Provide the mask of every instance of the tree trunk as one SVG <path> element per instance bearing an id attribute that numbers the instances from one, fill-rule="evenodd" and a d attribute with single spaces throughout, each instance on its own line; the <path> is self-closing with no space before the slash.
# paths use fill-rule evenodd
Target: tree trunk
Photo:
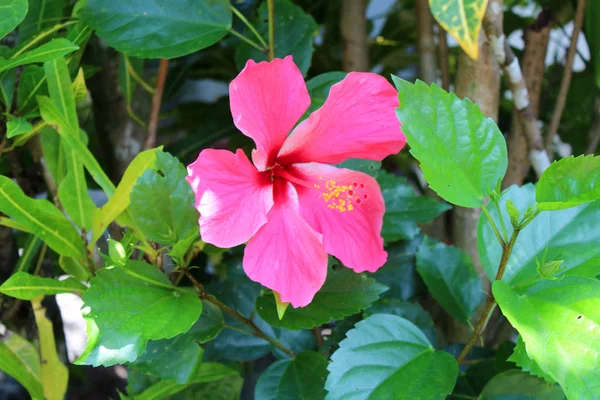
<path id="1" fill-rule="evenodd" d="M 436 59 L 433 26 L 433 19 L 429 7 L 428 0 L 417 0 L 416 5 L 418 40 L 418 48 L 420 60 L 420 74 L 421 78 L 425 83 L 430 84 L 437 81 L 437 76 Z"/>
<path id="2" fill-rule="evenodd" d="M 549 38 L 552 15 L 550 11 L 545 10 L 540 13 L 535 24 L 528 27 L 524 32 L 525 48 L 521 63 L 524 78 L 529 92 L 531 107 L 534 117 L 538 118 L 540 98 L 545 69 L 545 60 Z M 519 113 L 515 110 L 513 114 L 511 131 L 508 137 L 508 170 L 503 182 L 504 189 L 513 184 L 522 185 L 530 169 L 530 163 L 528 159 L 528 147 L 526 138 L 524 134 L 522 125 L 519 120 Z"/>
<path id="3" fill-rule="evenodd" d="M 369 71 L 369 63 L 367 37 L 366 0 L 343 0 L 342 5 L 340 25 L 343 42 L 343 70 L 348 72 L 353 71 Z"/>

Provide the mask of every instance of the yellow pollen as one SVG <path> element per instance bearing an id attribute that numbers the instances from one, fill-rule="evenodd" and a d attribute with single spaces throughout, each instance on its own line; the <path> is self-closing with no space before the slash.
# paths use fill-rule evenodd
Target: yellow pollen
<path id="1" fill-rule="evenodd" d="M 352 197 L 347 192 L 353 188 L 352 184 L 344 185 L 338 185 L 335 180 L 330 179 L 325 182 L 325 191 L 321 192 L 319 197 L 323 199 L 329 209 L 336 210 L 340 212 L 352 211 L 354 207 L 352 203 Z M 315 184 L 314 187 L 319 190 L 320 186 Z"/>

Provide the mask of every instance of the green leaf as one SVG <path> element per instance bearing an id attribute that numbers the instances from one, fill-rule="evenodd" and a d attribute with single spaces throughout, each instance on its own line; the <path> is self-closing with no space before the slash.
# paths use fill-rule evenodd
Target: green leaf
<path id="1" fill-rule="evenodd" d="M 64 398 L 67 389 L 69 374 L 67 367 L 60 361 L 57 351 L 52 322 L 46 316 L 46 310 L 41 303 L 42 298 L 40 297 L 31 301 L 39 336 L 41 360 L 41 370 L 40 375 L 44 393 L 44 398 L 50 400 L 59 400 Z"/>
<path id="2" fill-rule="evenodd" d="M 148 340 L 168 339 L 189 330 L 198 319 L 202 310 L 202 304 L 195 293 L 190 290 L 173 287 L 165 276 L 153 266 L 142 262 L 130 260 L 127 266 L 100 269 L 95 277 L 90 282 L 90 287 L 83 296 L 84 305 L 83 310 L 87 325 L 88 345 L 76 363 L 96 366 L 101 365 L 105 366 L 134 361 L 143 353 Z"/>
<path id="3" fill-rule="evenodd" d="M 317 32 L 318 26 L 312 16 L 304 12 L 301 7 L 294 4 L 289 0 L 274 0 L 274 8 L 276 8 L 274 25 L 275 37 L 275 58 L 283 58 L 288 55 L 292 55 L 295 63 L 305 76 L 311 64 L 313 50 L 313 35 Z M 266 53 L 255 48 L 244 42 L 240 42 L 236 51 L 236 62 L 239 68 L 243 68 L 247 60 L 252 59 L 257 62 L 267 60 Z M 258 16 L 252 23 L 263 38 L 268 38 L 268 17 L 267 2 L 263 2 L 258 10 Z"/>
<path id="4" fill-rule="evenodd" d="M 455 359 L 448 353 L 434 349 L 420 330 L 407 320 L 396 316 L 379 314 L 370 317 L 356 324 L 355 328 L 347 333 L 347 338 L 340 343 L 340 348 L 331 356 L 332 361 L 328 367 L 330 374 L 327 379 L 325 387 L 328 392 L 327 400 L 344 399 L 384 399 L 393 398 L 399 400 L 429 399 L 427 400 L 445 399 L 454 387 L 458 373 L 458 365 Z"/>
<path id="5" fill-rule="evenodd" d="M 593 66 L 597 88 L 600 88 L 600 27 L 597 23 L 600 18 L 600 4 L 595 1 L 588 1 L 586 5 L 585 15 L 586 19 L 585 24 L 585 36 L 589 45 L 591 54 L 591 58 L 593 62 Z"/>
<path id="6" fill-rule="evenodd" d="M 67 150 L 67 173 L 59 187 L 58 192 L 58 197 L 60 202 L 64 209 L 73 220 L 75 224 L 79 227 L 89 231 L 92 226 L 92 219 L 93 213 L 96 207 L 89 195 L 83 167 L 79 160 L 72 150 Z"/>
<path id="7" fill-rule="evenodd" d="M 53 128 L 49 126 L 45 126 L 41 131 L 39 136 L 42 149 L 42 154 L 46 165 L 50 173 L 58 186 L 64 179 L 67 167 L 65 153 L 65 146 L 61 145 L 61 141 L 59 133 Z"/>
<path id="8" fill-rule="evenodd" d="M 382 233 L 382 237 L 388 242 L 414 238 L 420 231 L 418 225 L 430 222 L 446 211 L 451 208 L 448 204 L 441 202 L 429 197 L 416 195 L 413 189 L 407 182 L 405 178 L 383 172 L 378 175 L 377 180 L 381 188 L 386 207 L 386 211 L 384 215 Z"/>
<path id="9" fill-rule="evenodd" d="M 153 166 L 156 158 L 156 154 L 159 149 L 150 149 L 140 153 L 134 158 L 125 171 L 114 193 L 104 205 L 99 209 L 94 210 L 92 229 L 93 234 L 91 243 L 95 243 L 111 223 L 123 212 L 129 207 L 130 201 L 130 193 L 138 178 L 149 168 Z"/>
<path id="10" fill-rule="evenodd" d="M 478 40 L 482 22 L 489 0 L 429 0 L 430 9 L 434 17 L 441 26 L 453 37 L 457 40 L 462 48 L 469 57 L 476 60 L 479 54 Z"/>
<path id="11" fill-rule="evenodd" d="M 36 107 L 35 95 L 47 95 L 48 91 L 43 68 L 36 65 L 31 65 L 24 68 L 20 76 L 17 94 L 17 109 L 19 113 L 24 113 L 32 110 Z"/>
<path id="12" fill-rule="evenodd" d="M 156 0 L 151 3 L 141 0 L 136 0 L 125 3 L 116 3 L 110 0 L 88 0 L 80 14 L 84 21 L 96 31 L 97 35 L 106 41 L 108 45 L 128 55 L 143 58 L 170 58 L 181 57 L 212 45 L 228 34 L 231 26 L 232 14 L 227 0 L 196 1 L 188 0 L 174 2 L 167 0 Z"/>
<path id="13" fill-rule="evenodd" d="M 5 105 L 6 112 L 11 110 L 12 103 L 16 81 L 16 72 L 18 72 L 14 69 L 4 73 L 0 73 L 0 102 Z"/>
<path id="14" fill-rule="evenodd" d="M 179 384 L 173 379 L 159 381 L 141 393 L 135 396 L 135 400 L 162 400 L 182 391 L 194 384 L 218 381 L 228 377 L 237 377 L 239 373 L 235 370 L 222 364 L 209 362 L 207 363 L 201 363 L 192 380 L 186 384 Z M 200 398 L 205 399 L 205 396 Z"/>
<path id="15" fill-rule="evenodd" d="M 349 159 L 345 161 L 336 165 L 336 167 L 349 169 L 365 173 L 373 177 L 377 177 L 379 175 L 381 166 L 381 162 L 377 161 L 368 160 L 360 159 Z"/>
<path id="16" fill-rule="evenodd" d="M 329 94 L 331 86 L 343 80 L 346 76 L 346 72 L 336 71 L 321 74 L 311 79 L 306 82 L 307 88 L 311 99 L 311 103 L 309 108 L 305 114 L 306 117 L 321 107 L 325 102 Z M 356 169 L 351 167 L 345 167 L 351 169 Z"/>
<path id="17" fill-rule="evenodd" d="M 513 362 L 524 371 L 530 374 L 538 377 L 543 379 L 547 382 L 552 384 L 556 383 L 553 379 L 540 368 L 538 364 L 527 355 L 526 349 L 522 337 L 519 337 L 513 352 L 507 360 Z"/>
<path id="18" fill-rule="evenodd" d="M 130 212 L 137 225 L 147 238 L 160 244 L 173 244 L 187 237 L 192 233 L 198 230 L 197 221 L 197 212 L 194 206 L 194 196 L 190 186 L 185 179 L 187 175 L 185 167 L 174 157 L 167 153 L 157 152 L 153 168 L 145 171 L 137 181 L 130 194 Z"/>
<path id="19" fill-rule="evenodd" d="M 518 285 L 520 290 L 538 276 L 537 263 L 541 263 L 544 258 L 546 262 L 563 259 L 560 274 L 594 277 L 600 273 L 600 225 L 593 222 L 600 219 L 600 202 L 593 202 L 564 210 L 543 212 L 520 232 L 513 251 L 508 260 L 503 280 L 513 286 Z M 481 216 L 478 225 L 478 245 L 480 257 L 484 270 L 490 279 L 494 279 L 500 261 L 502 250 L 486 218 Z M 500 199 L 500 206 L 509 237 L 513 229 L 504 204 L 510 199 L 522 214 L 535 203 L 535 186 L 528 184 L 521 187 L 512 186 Z M 492 208 L 488 211 L 498 227 L 500 222 L 496 209 Z"/>
<path id="20" fill-rule="evenodd" d="M 59 265 L 62 270 L 66 273 L 72 276 L 79 281 L 87 281 L 92 278 L 91 273 L 87 266 L 77 259 L 72 258 L 61 255 L 59 258 Z"/>
<path id="21" fill-rule="evenodd" d="M 118 80 L 119 86 L 125 98 L 126 104 L 131 105 L 133 98 L 133 94 L 137 85 L 137 81 L 132 76 L 130 69 L 141 77 L 143 73 L 144 60 L 138 58 L 128 57 L 124 53 L 120 58 L 120 63 L 118 73 Z"/>
<path id="22" fill-rule="evenodd" d="M 358 274 L 344 267 L 338 270 L 329 269 L 326 281 L 322 288 L 317 292 L 313 300 L 308 306 L 300 308 L 288 308 L 283 318 L 278 318 L 274 297 L 272 293 L 268 292 L 261 295 L 256 301 L 256 310 L 261 317 L 272 326 L 294 330 L 307 329 L 352 315 L 368 307 L 379 298 L 378 296 L 388 288 L 372 279 Z"/>
<path id="23" fill-rule="evenodd" d="M 79 47 L 75 45 L 66 39 L 59 38 L 42 45 L 33 50 L 25 52 L 13 58 L 6 60 L 0 58 L 0 72 L 1 72 L 23 65 L 35 63 L 39 63 L 54 59 L 54 58 L 63 56 L 77 50 Z"/>
<path id="24" fill-rule="evenodd" d="M 2 38 L 15 29 L 20 22 L 24 19 L 28 11 L 28 0 L 0 0 L 0 9 L 2 9 L 2 17 L 0 20 L 0 39 Z"/>
<path id="25" fill-rule="evenodd" d="M 376 314 L 390 314 L 398 316 L 408 320 L 419 328 L 426 336 L 431 343 L 435 344 L 437 340 L 436 328 L 430 314 L 418 303 L 414 303 L 404 302 L 398 299 L 389 299 L 382 299 L 368 309 L 364 311 L 364 315 L 368 316 Z"/>
<path id="26" fill-rule="evenodd" d="M 41 295 L 51 295 L 61 293 L 84 293 L 87 287 L 71 277 L 61 281 L 50 278 L 44 278 L 32 275 L 25 272 L 18 272 L 14 274 L 0 286 L 0 293 L 16 298 L 24 300 L 31 300 Z"/>
<path id="27" fill-rule="evenodd" d="M 26 196 L 12 180 L 0 175 L 0 211 L 27 227 L 29 231 L 41 239 L 52 249 L 58 253 L 69 257 L 80 258 L 83 254 L 84 245 L 80 236 L 63 214 L 52 204 L 46 200 L 35 200 Z"/>
<path id="28" fill-rule="evenodd" d="M 0 369 L 17 380 L 29 393 L 33 400 L 42 400 L 44 397 L 43 388 L 41 382 L 40 361 L 37 349 L 25 339 L 15 334 L 9 336 L 0 338 Z"/>
<path id="29" fill-rule="evenodd" d="M 36 236 L 30 235 L 17 262 L 17 264 L 14 270 L 14 273 L 21 272 L 27 272 L 32 269 L 33 261 L 39 250 L 43 242 Z"/>
<path id="30" fill-rule="evenodd" d="M 425 237 L 419 248 L 417 255 L 417 269 L 432 295 L 443 308 L 454 318 L 468 325 L 471 316 L 484 299 L 485 295 L 482 282 L 474 268 L 472 261 L 465 252 L 453 246 L 448 246 L 429 237 Z"/>
<path id="31" fill-rule="evenodd" d="M 34 127 L 23 117 L 15 117 L 6 122 L 7 134 L 7 138 L 10 138 L 21 135 L 30 131 Z"/>
<path id="32" fill-rule="evenodd" d="M 560 384 L 568 398 L 582 400 L 591 400 L 600 398 L 600 371 L 597 366 L 600 355 L 600 348 L 597 343 L 600 332 L 600 280 L 575 276 L 569 276 L 556 280 L 545 280 L 537 283 L 521 296 L 502 280 L 493 283 L 493 293 L 503 313 L 509 321 L 519 332 L 524 341 L 528 356 L 538 364 L 541 369 Z"/>
<path id="33" fill-rule="evenodd" d="M 58 57 L 44 63 L 44 70 L 47 80 L 50 96 L 52 100 L 57 107 L 61 115 L 66 119 L 69 128 L 69 132 L 75 132 L 74 136 L 78 136 L 79 131 L 79 127 L 76 109 L 76 104 L 73 93 L 72 85 L 66 60 L 62 57 Z"/>
<path id="34" fill-rule="evenodd" d="M 29 9 L 25 18 L 19 28 L 19 38 L 21 43 L 30 37 L 34 36 L 40 32 L 55 25 L 63 16 L 63 12 L 65 5 L 65 0 L 29 0 Z"/>
<path id="35" fill-rule="evenodd" d="M 315 352 L 308 351 L 297 354 L 293 359 L 278 361 L 270 365 L 268 369 L 263 372 L 256 385 L 254 398 L 264 400 L 321 400 L 325 399 L 326 393 L 323 386 L 327 373 L 327 368 L 328 362 L 323 356 Z"/>
<path id="36" fill-rule="evenodd" d="M 600 157 L 594 157 L 593 155 L 583 156 L 573 157 L 573 156 L 559 160 L 551 164 L 544 172 L 538 181 L 536 192 L 536 198 L 539 210 L 556 210 L 568 208 L 600 199 Z"/>
<path id="37" fill-rule="evenodd" d="M 195 400 L 199 399 L 204 400 L 240 400 L 242 388 L 244 381 L 239 375 L 232 375 L 215 381 L 191 385 L 181 392 L 172 397 L 173 400 Z"/>
<path id="38" fill-rule="evenodd" d="M 507 152 L 506 143 L 502 134 L 492 119 L 486 118 L 478 107 L 468 99 L 461 100 L 453 93 L 448 93 L 435 84 L 430 87 L 420 81 L 412 84 L 394 76 L 393 80 L 399 92 L 400 106 L 397 110 L 398 117 L 403 124 L 402 128 L 407 138 L 411 154 L 419 160 L 426 180 L 434 191 L 450 203 L 465 207 L 475 208 L 481 206 L 484 199 L 503 177 L 507 168 Z"/>
<path id="39" fill-rule="evenodd" d="M 565 396 L 561 389 L 555 385 L 551 385 L 538 378 L 516 370 L 509 370 L 497 375 L 487 383 L 478 399 L 483 400 L 511 400 L 515 399 L 540 400 L 564 400 Z"/>
<path id="40" fill-rule="evenodd" d="M 80 68 L 72 84 L 72 90 L 74 98 L 76 104 L 83 102 L 87 96 L 88 90 L 85 81 L 85 76 L 84 69 Z"/>

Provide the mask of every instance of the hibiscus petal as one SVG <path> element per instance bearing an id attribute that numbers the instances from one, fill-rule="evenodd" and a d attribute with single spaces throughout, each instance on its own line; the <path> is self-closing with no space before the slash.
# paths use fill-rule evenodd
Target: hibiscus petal
<path id="1" fill-rule="evenodd" d="M 259 172 L 240 148 L 235 154 L 226 150 L 205 149 L 201 152 L 195 162 L 188 166 L 188 175 L 187 180 L 195 194 L 196 201 L 195 205 L 200 213 L 199 223 L 202 240 L 222 248 L 228 248 L 247 242 L 267 221 L 267 215 L 273 204 L 273 189 L 269 174 Z"/>
<path id="2" fill-rule="evenodd" d="M 399 152 L 406 143 L 406 139 L 400 128 L 401 126 L 395 111 L 399 104 L 397 92 L 387 80 L 377 74 L 352 72 L 348 74 L 344 80 L 332 86 L 325 104 L 297 126 L 283 145 L 278 157 L 278 163 L 286 165 L 296 163 L 317 162 L 335 164 L 350 158 L 360 158 L 374 160 L 381 160 L 387 156 Z"/>
<path id="3" fill-rule="evenodd" d="M 291 184 L 278 179 L 275 185 L 275 203 L 268 215 L 268 223 L 263 226 L 250 241 L 246 247 L 243 260 L 243 267 L 249 278 L 279 293 L 282 302 L 289 302 L 295 307 L 302 307 L 308 305 L 312 300 L 315 294 L 322 286 L 325 280 L 327 271 L 327 256 L 322 243 L 322 235 L 314 231 L 299 213 L 297 194 Z"/>
<path id="4" fill-rule="evenodd" d="M 272 166 L 279 151 L 288 134 L 310 105 L 310 98 L 302 74 L 294 63 L 292 57 L 288 56 L 284 59 L 275 59 L 271 62 L 261 62 L 257 64 L 253 60 L 249 60 L 243 70 L 230 84 L 230 105 L 234 122 L 237 127 L 241 132 L 255 141 L 258 151 L 253 153 L 253 159 L 258 169 L 264 170 L 266 166 Z"/>
<path id="5" fill-rule="evenodd" d="M 343 264 L 357 272 L 369 271 L 374 272 L 386 262 L 387 254 L 383 248 L 383 239 L 380 237 L 385 206 L 381 191 L 375 179 L 363 173 L 316 163 L 294 165 L 289 172 L 300 181 L 309 183 L 304 185 L 296 185 L 299 197 L 301 215 L 316 231 L 322 233 L 326 252 L 341 260 Z"/>

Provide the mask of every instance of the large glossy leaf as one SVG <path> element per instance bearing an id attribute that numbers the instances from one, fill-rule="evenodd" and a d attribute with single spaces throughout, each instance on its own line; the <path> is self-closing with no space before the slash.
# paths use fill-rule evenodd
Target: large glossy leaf
<path id="1" fill-rule="evenodd" d="M 322 288 L 317 292 L 313 300 L 308 306 L 300 308 L 288 307 L 282 319 L 278 318 L 274 296 L 269 292 L 263 294 L 257 299 L 256 308 L 259 315 L 272 326 L 294 330 L 307 329 L 349 316 L 369 307 L 372 303 L 378 299 L 380 294 L 387 290 L 387 287 L 370 278 L 357 274 L 345 267 L 338 270 L 329 269 L 326 281 Z"/>
<path id="2" fill-rule="evenodd" d="M 333 355 L 328 368 L 330 372 L 325 385 L 328 400 L 341 399 L 359 400 L 364 399 L 384 399 L 393 398 L 398 400 L 429 399 L 444 399 L 453 389 L 458 373 L 458 364 L 450 354 L 434 349 L 420 330 L 407 320 L 396 316 L 379 314 L 370 317 L 356 324 L 355 328 L 347 333 L 347 338 L 340 343 L 340 348 Z"/>
<path id="3" fill-rule="evenodd" d="M 261 376 L 256 385 L 254 398 L 264 400 L 321 400 L 325 399 L 326 393 L 324 387 L 324 382 L 327 375 L 327 368 L 328 362 L 323 356 L 315 352 L 307 351 L 296 355 L 293 359 L 287 360 L 283 360 L 273 363 L 269 367 Z"/>
<path id="4" fill-rule="evenodd" d="M 600 239 L 600 225 L 596 223 L 600 217 L 600 202 L 594 202 L 564 210 L 543 212 L 520 232 L 507 264 L 503 280 L 512 285 L 525 284 L 538 276 L 537 264 L 543 261 L 564 260 L 560 272 L 562 274 L 594 277 L 600 273 L 600 248 L 597 244 Z M 490 279 L 494 278 L 500 261 L 502 250 L 486 218 L 481 216 L 478 227 L 478 245 L 480 257 L 484 270 Z M 499 199 L 503 217 L 509 235 L 513 234 L 509 215 L 505 212 L 507 200 L 511 200 L 522 215 L 531 206 L 535 204 L 535 187 L 530 184 L 520 187 L 513 186 Z M 498 227 L 500 219 L 495 209 L 490 207 L 490 214 Z M 524 289 L 521 285 L 518 290 Z"/>
<path id="5" fill-rule="evenodd" d="M 39 63 L 54 59 L 54 58 L 63 56 L 77 50 L 79 47 L 68 40 L 63 38 L 59 38 L 42 45 L 35 49 L 25 52 L 7 60 L 0 59 L 0 72 L 1 72 L 23 65 L 34 63 Z"/>
<path id="6" fill-rule="evenodd" d="M 95 243 L 109 225 L 123 212 L 129 207 L 130 201 L 130 193 L 137 180 L 147 169 L 153 167 L 158 149 L 150 149 L 140 153 L 134 158 L 125 171 L 112 197 L 101 208 L 94 211 L 92 230 L 93 234 L 91 243 Z"/>
<path id="7" fill-rule="evenodd" d="M 312 16 L 307 14 L 290 0 L 274 0 L 274 8 L 276 8 L 274 25 L 275 39 L 275 57 L 282 58 L 288 55 L 292 55 L 296 64 L 305 76 L 311 64 L 313 49 L 313 37 L 318 27 Z M 267 60 L 266 53 L 255 48 L 244 42 L 240 42 L 236 52 L 236 61 L 240 70 L 249 58 L 257 62 Z M 263 2 L 258 10 L 258 16 L 253 23 L 260 35 L 264 38 L 268 38 L 268 11 L 267 2 Z"/>
<path id="8" fill-rule="evenodd" d="M 461 100 L 453 93 L 447 93 L 434 83 L 431 87 L 420 81 L 413 84 L 396 77 L 392 77 L 399 93 L 400 107 L 396 109 L 412 155 L 419 160 L 426 180 L 432 189 L 448 202 L 465 207 L 475 208 L 481 206 L 484 199 L 503 177 L 507 168 L 507 152 L 506 143 L 502 134 L 492 119 L 486 118 L 478 107 L 468 99 Z"/>
<path id="9" fill-rule="evenodd" d="M 231 26 L 231 12 L 228 0 L 216 0 L 204 1 L 186 0 L 182 1 L 156 0 L 152 2 L 141 0 L 133 0 L 126 2 L 116 2 L 109 0 L 88 0 L 81 14 L 85 22 L 94 29 L 98 35 L 112 47 L 126 54 L 142 58 L 174 58 L 189 54 L 216 43 L 228 33 Z"/>
<path id="10" fill-rule="evenodd" d="M 26 196 L 13 180 L 0 175 L 0 211 L 22 224 L 31 232 L 41 239 L 51 248 L 58 253 L 69 257 L 80 258 L 83 254 L 84 245 L 81 238 L 73 226 L 57 208 L 47 200 L 35 200 Z"/>
<path id="11" fill-rule="evenodd" d="M 67 389 L 69 374 L 67 367 L 61 362 L 58 355 L 53 326 L 52 322 L 46 317 L 46 310 L 41 303 L 42 298 L 40 297 L 31 301 L 39 336 L 41 359 L 41 367 L 40 376 L 44 392 L 44 398 L 50 400 L 60 400 L 64 398 Z"/>
<path id="12" fill-rule="evenodd" d="M 194 204 L 194 197 L 191 188 L 185 180 L 187 173 L 185 167 L 174 157 L 167 153 L 157 152 L 153 168 L 145 171 L 132 188 L 130 196 L 130 211 L 139 228 L 150 240 L 164 244 L 173 244 L 197 232 L 198 228 L 197 223 L 198 216 Z"/>
<path id="13" fill-rule="evenodd" d="M 529 357 L 538 363 L 541 369 L 559 383 L 569 399 L 591 400 L 600 398 L 600 371 L 597 366 L 600 355 L 600 347 L 597 340 L 600 335 L 600 280 L 574 276 L 568 276 L 557 280 L 544 280 L 535 284 L 524 295 L 520 295 L 505 282 L 497 281 L 493 283 L 493 293 L 503 313 L 514 327 L 518 330 L 522 337 Z"/>
<path id="14" fill-rule="evenodd" d="M 419 248 L 417 255 L 417 269 L 432 295 L 444 309 L 454 318 L 464 323 L 468 323 L 470 318 L 485 297 L 481 280 L 474 268 L 472 261 L 465 252 L 453 246 L 448 246 L 429 237 L 425 237 Z"/>
<path id="15" fill-rule="evenodd" d="M 129 261 L 125 267 L 104 268 L 98 271 L 97 276 L 90 281 L 90 287 L 83 296 L 84 305 L 83 312 L 87 322 L 88 342 L 86 349 L 76 363 L 82 364 L 99 365 L 109 365 L 133 361 L 143 354 L 148 340 L 168 339 L 189 330 L 198 319 L 202 310 L 202 305 L 196 294 L 191 290 L 173 287 L 165 275 L 151 265 L 137 261 Z"/>
<path id="16" fill-rule="evenodd" d="M 388 173 L 380 173 L 377 178 L 379 184 L 385 201 L 386 209 L 384 216 L 382 232 L 382 237 L 388 242 L 406 239 L 413 239 L 420 231 L 417 225 L 430 222 L 444 212 L 451 208 L 448 204 L 441 202 L 429 197 L 416 195 L 413 188 L 408 184 L 405 178 L 396 176 Z"/>
<path id="17" fill-rule="evenodd" d="M 24 300 L 31 300 L 41 295 L 51 295 L 61 293 L 84 293 L 87 287 L 71 277 L 61 281 L 50 278 L 44 278 L 32 275 L 25 272 L 18 272 L 14 274 L 0 286 L 0 292 L 6 295 Z"/>
<path id="18" fill-rule="evenodd" d="M 43 400 L 44 394 L 40 374 L 40 361 L 37 349 L 33 345 L 23 338 L 15 334 L 12 334 L 7 337 L 0 338 L 0 370 L 5 372 L 17 380 L 29 393 L 33 400 Z"/>
<path id="19" fill-rule="evenodd" d="M 561 389 L 555 385 L 551 385 L 538 378 L 517 370 L 509 370 L 497 375 L 487 383 L 478 399 L 483 400 L 515 400 L 519 399 L 536 400 L 564 400 L 565 396 Z"/>
<path id="20" fill-rule="evenodd" d="M 28 9 L 28 0 L 0 0 L 0 8 L 2 11 L 2 17 L 0 20 L 0 39 L 2 38 L 12 31 L 26 16 Z"/>
<path id="21" fill-rule="evenodd" d="M 473 59 L 477 59 L 479 52 L 478 42 L 482 21 L 488 4 L 488 0 L 429 0 L 430 9 L 434 17 L 442 27 L 458 41 L 464 51 Z"/>
<path id="22" fill-rule="evenodd" d="M 539 210 L 556 210 L 568 208 L 600 199 L 600 157 L 596 157 L 592 155 L 587 156 L 569 157 L 555 162 L 546 169 L 540 178 L 536 190 L 536 198 Z"/>

